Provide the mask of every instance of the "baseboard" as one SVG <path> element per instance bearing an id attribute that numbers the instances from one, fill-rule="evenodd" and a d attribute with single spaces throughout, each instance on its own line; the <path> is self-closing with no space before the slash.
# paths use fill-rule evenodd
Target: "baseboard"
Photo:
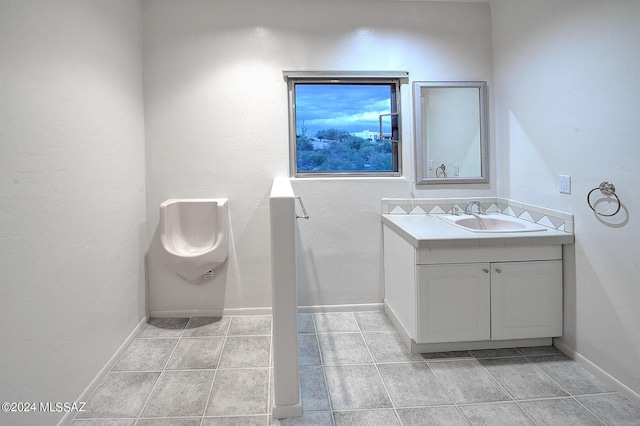
<path id="1" fill-rule="evenodd" d="M 640 395 L 630 388 L 586 358 L 564 343 L 556 339 L 554 339 L 553 345 L 566 355 L 577 362 L 588 370 L 599 379 L 623 395 L 633 403 L 640 406 Z"/>
<path id="2" fill-rule="evenodd" d="M 213 317 L 245 315 L 269 315 L 273 312 L 271 307 L 258 307 L 256 308 L 227 308 L 219 310 L 200 310 L 196 309 L 192 310 L 159 310 L 157 311 L 153 310 L 148 313 L 151 318 L 179 318 L 202 317 Z"/>
<path id="3" fill-rule="evenodd" d="M 82 402 L 86 402 L 91 396 L 107 375 L 130 344 L 138 335 L 149 319 L 149 315 L 146 315 L 138 324 L 107 362 L 104 367 L 100 370 L 96 376 L 82 393 L 76 401 L 77 403 Z M 58 423 L 58 426 L 68 426 L 73 420 L 77 413 L 78 412 L 73 411 L 66 413 Z"/>
<path id="4" fill-rule="evenodd" d="M 392 323 L 394 327 L 399 334 L 401 339 L 409 350 L 412 346 L 412 342 L 413 340 L 404 327 L 391 307 L 384 301 L 384 311 L 385 313 Z"/>
<path id="5" fill-rule="evenodd" d="M 301 306 L 298 307 L 298 313 L 315 313 L 338 312 L 347 312 L 370 311 L 383 311 L 383 303 L 370 303 L 368 304 L 356 304 L 334 305 L 323 305 Z"/>
<path id="6" fill-rule="evenodd" d="M 240 315 L 268 315 L 272 314 L 272 307 L 258 307 L 256 308 L 227 308 L 220 310 L 151 310 L 148 315 L 152 318 L 172 318 L 207 317 L 214 317 Z M 298 306 L 298 313 L 304 313 L 344 312 L 371 311 L 383 311 L 383 303 L 371 303 L 369 304 L 322 305 L 304 306 Z"/>
<path id="7" fill-rule="evenodd" d="M 411 353 L 431 353 L 438 352 L 461 351 L 481 350 L 505 348 L 544 346 L 550 346 L 552 343 L 552 338 L 533 338 L 531 339 L 520 339 L 500 340 L 490 341 L 492 340 L 478 341 L 435 343 L 428 343 L 418 344 L 412 338 L 410 348 Z"/>
<path id="8" fill-rule="evenodd" d="M 298 417 L 302 417 L 303 413 L 302 406 L 301 404 L 292 404 L 294 405 L 278 406 L 272 405 L 272 418 L 277 419 L 293 418 Z"/>

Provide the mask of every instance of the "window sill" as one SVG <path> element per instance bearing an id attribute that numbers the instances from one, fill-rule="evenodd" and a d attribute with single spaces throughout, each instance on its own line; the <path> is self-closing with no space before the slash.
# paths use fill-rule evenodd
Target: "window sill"
<path id="1" fill-rule="evenodd" d="M 409 180 L 404 176 L 314 176 L 312 177 L 290 177 L 289 179 L 293 182 L 327 181 L 353 181 L 358 182 L 369 181 L 373 182 L 378 181 L 386 181 L 384 182 L 395 181 L 400 182 L 409 183 Z"/>

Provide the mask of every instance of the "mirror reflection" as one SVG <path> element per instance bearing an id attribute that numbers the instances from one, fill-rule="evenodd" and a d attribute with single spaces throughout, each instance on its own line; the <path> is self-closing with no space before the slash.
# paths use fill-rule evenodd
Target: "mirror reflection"
<path id="1" fill-rule="evenodd" d="M 486 82 L 480 81 L 471 82 L 414 82 L 415 137 L 417 184 L 460 183 L 477 183 L 488 182 L 487 163 Z"/>

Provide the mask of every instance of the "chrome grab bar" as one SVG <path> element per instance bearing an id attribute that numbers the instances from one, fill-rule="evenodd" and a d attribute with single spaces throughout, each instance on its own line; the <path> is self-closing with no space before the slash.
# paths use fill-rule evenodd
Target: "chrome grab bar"
<path id="1" fill-rule="evenodd" d="M 296 198 L 298 201 L 303 212 L 303 215 L 301 216 L 296 214 L 296 219 L 302 218 L 303 219 L 309 219 L 309 216 L 302 201 L 302 197 L 300 196 L 296 196 Z"/>

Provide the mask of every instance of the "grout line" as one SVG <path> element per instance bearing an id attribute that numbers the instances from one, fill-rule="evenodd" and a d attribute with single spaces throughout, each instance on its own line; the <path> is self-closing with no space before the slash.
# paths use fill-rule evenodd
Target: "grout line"
<path id="1" fill-rule="evenodd" d="M 437 382 L 445 392 L 452 404 L 460 415 L 468 425 L 470 424 L 466 416 L 462 412 L 458 406 L 458 404 L 453 397 L 447 388 L 442 382 L 436 373 L 429 364 L 425 358 L 425 362 L 433 375 Z M 449 360 L 456 361 L 461 360 L 461 358 L 455 358 Z M 466 360 L 468 358 L 463 358 L 462 360 Z M 442 359 L 438 361 L 443 361 Z"/>
<path id="2" fill-rule="evenodd" d="M 404 425 L 397 410 L 397 406 L 385 382 L 379 369 L 378 364 L 365 338 L 360 325 L 355 317 L 356 316 L 352 313 L 353 316 L 359 331 L 360 337 L 362 339 L 372 361 L 382 385 L 391 404 L 391 408 L 393 409 L 395 417 L 399 421 L 400 425 Z"/>
<path id="3" fill-rule="evenodd" d="M 189 319 L 182 330 L 179 337 L 178 337 L 174 346 L 169 356 L 165 362 L 155 382 L 140 411 L 136 417 L 136 424 L 142 416 L 156 388 L 160 380 L 165 372 L 166 368 L 174 353 L 178 345 L 183 334 L 190 319 Z"/>
<path id="4" fill-rule="evenodd" d="M 335 426 L 334 411 L 331 398 L 331 394 L 325 368 L 324 360 L 318 337 L 317 329 L 315 321 L 315 316 L 311 313 L 311 317 L 313 325 L 316 344 L 318 350 L 320 361 L 320 365 L 321 371 L 324 381 L 328 404 L 329 412 L 331 420 L 331 425 Z M 301 406 L 302 404 L 302 394 L 301 396 Z M 303 417 L 304 415 L 304 405 L 303 407 Z"/>
<path id="5" fill-rule="evenodd" d="M 579 401 L 575 395 L 563 386 L 552 377 L 546 372 L 533 360 L 528 357 L 525 358 L 532 364 L 562 390 L 568 394 L 568 396 L 562 399 L 567 399 L 571 398 L 584 408 L 598 420 L 606 425 L 606 423 L 598 416 L 590 410 L 583 404 Z M 517 405 L 530 417 L 528 412 L 519 404 Z M 556 354 L 540 354 L 536 356 L 554 355 Z M 562 398 L 547 398 L 550 399 L 560 399 Z M 583 394 L 578 396 L 584 396 Z"/>
<path id="6" fill-rule="evenodd" d="M 512 398 L 512 400 L 516 405 L 525 415 L 528 418 L 536 425 L 539 425 L 533 418 L 519 403 L 520 400 L 516 399 L 498 380 L 497 378 L 493 376 L 486 366 L 479 362 L 478 362 L 493 379 L 508 396 Z M 527 362 L 531 362 L 525 355 L 524 358 Z M 522 353 L 522 352 L 515 348 L 518 352 Z"/>
<path id="7" fill-rule="evenodd" d="M 576 402 L 590 413 L 597 419 L 605 425 L 607 425 L 607 423 L 598 416 L 579 400 L 574 396 L 573 398 Z"/>
<path id="8" fill-rule="evenodd" d="M 273 344 L 273 320 L 271 316 L 270 324 L 269 347 L 268 373 L 267 376 L 267 396 L 266 413 L 267 417 L 266 422 L 267 426 L 269 425 L 269 418 L 271 417 L 270 413 L 271 413 L 274 396 L 273 394 L 274 390 L 272 387 L 272 382 L 275 387 L 275 380 L 273 376 L 274 372 L 273 359 L 273 353 L 274 349 Z M 298 366 L 298 378 L 299 376 L 299 364 Z"/>

